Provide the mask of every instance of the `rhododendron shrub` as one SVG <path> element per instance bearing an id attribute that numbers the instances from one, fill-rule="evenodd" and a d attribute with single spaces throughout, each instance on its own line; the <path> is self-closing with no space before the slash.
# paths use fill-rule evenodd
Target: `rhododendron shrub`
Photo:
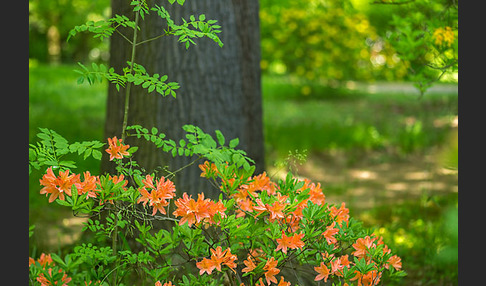
<path id="1" fill-rule="evenodd" d="M 336 285 L 377 285 L 383 281 L 403 276 L 402 263 L 381 238 L 375 236 L 352 217 L 344 202 L 338 205 L 328 202 L 320 183 L 297 179 L 289 172 L 285 179 L 274 180 L 265 173 L 255 174 L 254 161 L 242 150 L 237 149 L 239 142 L 237 138 L 227 141 L 219 130 L 215 131 L 216 138 L 196 126 L 186 125 L 182 127 L 186 133 L 185 138 L 176 142 L 154 127 L 148 129 L 140 125 L 124 126 L 121 138 L 108 138 L 107 142 L 91 141 L 69 143 L 66 139 L 52 130 L 41 128 L 38 137 L 40 141 L 29 147 L 29 167 L 44 171 L 39 181 L 39 194 L 47 196 L 47 202 L 71 208 L 73 215 L 87 218 L 82 231 L 93 234 L 62 257 L 54 253 L 29 258 L 30 281 L 33 285 L 288 285 L 309 281 L 317 283 L 331 281 Z M 190 17 L 190 21 L 178 27 L 163 8 L 156 5 L 150 9 L 145 1 L 131 1 L 136 18 L 135 22 L 118 15 L 106 23 L 102 21 L 76 27 L 69 36 L 74 36 L 77 32 L 88 31 L 102 37 L 109 36 L 119 25 L 132 27 L 136 36 L 139 18 L 153 11 L 168 21 L 169 29 L 164 31 L 168 35 L 179 36 L 179 41 L 189 46 L 193 38 L 207 36 L 220 44 L 216 20 L 206 20 L 204 15 Z M 173 94 L 178 85 L 171 83 L 165 84 L 166 76 L 150 77 L 141 65 L 129 62 L 131 68 L 126 68 L 123 76 L 97 66 L 95 71 L 80 71 L 91 83 L 103 75 L 118 87 L 134 83 L 166 95 Z M 148 173 L 132 159 L 138 147 L 125 144 L 125 138 L 129 136 L 152 142 L 160 150 L 176 156 L 187 156 L 193 161 L 186 166 L 174 171 L 164 168 L 155 173 Z M 179 190 L 173 178 L 195 163 L 201 171 L 201 177 L 210 180 L 219 193 L 218 199 L 206 197 L 203 191 L 194 196 L 188 194 L 188 190 Z M 89 171 L 76 172 L 76 162 L 63 159 L 66 154 L 79 155 L 81 160 L 91 157 L 99 160 L 104 150 L 116 165 L 117 174 L 92 175 Z M 162 227 L 154 222 L 164 222 Z"/>
<path id="2" fill-rule="evenodd" d="M 307 179 L 298 180 L 290 172 L 285 179 L 273 180 L 265 173 L 255 174 L 251 159 L 241 150 L 235 149 L 237 141 L 232 140 L 231 147 L 225 145 L 221 132 L 219 142 L 196 126 L 186 125 L 186 142 L 178 145 L 167 139 L 157 142 L 158 147 L 171 146 L 182 156 L 194 156 L 200 163 L 201 176 L 213 182 L 220 192 L 219 200 L 207 199 L 202 191 L 195 198 L 185 192 L 176 198 L 177 187 L 171 180 L 175 174 L 146 174 L 122 167 L 118 175 L 93 176 L 88 172 L 79 175 L 64 167 L 56 171 L 50 166 L 39 182 L 41 186 L 40 193 L 49 196 L 48 202 L 71 207 L 75 213 L 85 213 L 90 217 L 84 230 L 94 232 L 97 237 L 111 238 L 116 230 L 121 237 L 135 237 L 138 253 L 131 252 L 130 247 L 116 244 L 118 251 L 114 252 L 109 240 L 100 240 L 99 248 L 83 244 L 72 254 L 63 259 L 55 255 L 65 279 L 80 281 L 104 281 L 111 274 L 107 271 L 93 274 L 81 271 L 89 253 L 94 260 L 93 265 L 104 265 L 106 270 L 115 267 L 128 278 L 142 268 L 147 281 L 163 283 L 218 285 L 228 281 L 234 285 L 290 285 L 291 281 L 300 281 L 299 272 L 281 272 L 285 268 L 304 269 L 314 281 L 329 281 L 350 285 L 377 285 L 385 279 L 403 276 L 401 260 L 380 237 L 375 236 L 352 217 L 344 202 L 339 205 L 329 203 L 321 186 Z M 109 148 L 105 152 L 114 155 L 113 160 L 120 165 L 130 160 L 134 149 L 126 154 L 117 153 Z M 142 126 L 131 126 L 129 136 L 144 138 L 147 133 Z M 163 220 L 172 224 L 169 229 L 154 229 L 154 220 Z M 118 142 L 114 147 L 123 152 L 125 144 L 113 138 L 107 143 Z M 96 213 L 109 213 L 106 222 L 96 218 Z M 77 268 L 72 278 L 68 273 Z M 46 266 L 33 264 L 36 269 Z M 161 139 L 160 134 L 150 134 Z M 41 280 L 48 276 L 42 274 Z"/>

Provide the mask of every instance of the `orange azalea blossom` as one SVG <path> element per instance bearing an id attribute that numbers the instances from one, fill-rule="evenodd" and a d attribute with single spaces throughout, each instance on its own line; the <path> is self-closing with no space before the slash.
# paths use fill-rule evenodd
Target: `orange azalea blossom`
<path id="1" fill-rule="evenodd" d="M 254 262 L 253 257 L 252 259 L 251 255 L 248 255 L 247 260 L 244 260 L 243 263 L 244 263 L 246 267 L 242 269 L 242 272 L 247 273 L 253 271 L 257 266 Z"/>
<path id="2" fill-rule="evenodd" d="M 396 255 L 392 255 L 394 256 L 390 257 L 385 265 L 385 268 L 388 269 L 390 265 L 396 269 L 394 270 L 400 270 L 402 267 L 401 258 Z"/>
<path id="3" fill-rule="evenodd" d="M 78 173 L 78 175 L 74 174 L 69 175 L 69 169 L 63 172 L 59 172 L 59 177 L 56 177 L 53 172 L 52 167 L 48 167 L 46 174 L 40 179 L 40 184 L 44 187 L 40 190 L 40 194 L 50 194 L 49 203 L 51 203 L 58 198 L 61 200 L 65 200 L 64 193 L 71 197 L 71 188 L 74 184 L 79 183 L 80 177 Z"/>
<path id="4" fill-rule="evenodd" d="M 327 266 L 322 262 L 321 261 L 320 266 L 316 267 L 314 267 L 315 271 L 317 271 L 319 274 L 315 277 L 315 281 L 319 281 L 323 279 L 324 279 L 324 282 L 327 282 L 328 276 L 331 274 Z"/>
<path id="5" fill-rule="evenodd" d="M 330 213 L 331 215 L 339 225 L 343 225 L 342 224 L 343 221 L 347 223 L 349 220 L 349 209 L 346 208 L 344 202 L 342 202 L 341 206 L 338 210 L 335 206 L 332 206 L 330 209 Z"/>
<path id="6" fill-rule="evenodd" d="M 352 254 L 357 257 L 360 258 L 365 257 L 369 249 L 376 246 L 373 242 L 377 239 L 375 238 L 370 238 L 370 236 L 366 236 L 365 238 L 358 238 L 356 242 L 352 246 L 355 250 Z"/>
<path id="7" fill-rule="evenodd" d="M 41 282 L 41 286 L 49 286 L 53 285 L 44 275 L 42 272 L 36 279 L 40 284 Z M 61 280 L 62 284 L 60 285 L 64 286 L 68 286 L 68 283 L 73 279 L 69 277 L 68 278 L 67 274 L 64 274 Z M 48 271 L 49 276 L 53 277 L 52 276 L 52 268 L 49 268 Z M 64 271 L 61 269 L 59 269 L 59 273 L 61 273 Z M 58 285 L 57 280 L 54 285 Z"/>
<path id="8" fill-rule="evenodd" d="M 339 231 L 339 229 L 335 228 L 335 223 L 334 221 L 331 225 L 327 226 L 325 231 L 322 234 L 325 238 L 328 244 L 332 244 L 337 242 L 337 239 L 333 236 L 336 235 Z"/>
<path id="9" fill-rule="evenodd" d="M 108 138 L 109 148 L 105 150 L 109 155 L 110 153 L 110 161 L 111 161 L 116 158 L 117 159 L 121 159 L 125 156 L 129 156 L 130 154 L 126 151 L 130 146 L 131 145 L 126 145 L 122 143 L 122 139 L 118 139 L 116 136 L 112 138 Z"/>
<path id="10" fill-rule="evenodd" d="M 202 164 L 198 165 L 202 172 L 200 176 L 201 177 L 211 178 L 218 174 L 219 174 L 215 164 L 208 161 L 206 161 Z"/>
<path id="11" fill-rule="evenodd" d="M 342 276 L 342 272 L 341 272 L 344 267 L 348 267 L 350 265 L 350 261 L 348 259 L 348 255 L 344 255 L 346 256 L 343 256 L 336 258 L 333 259 L 330 264 L 331 266 L 331 274 L 332 274 L 343 277 Z"/>
<path id="12" fill-rule="evenodd" d="M 290 282 L 286 282 L 285 283 L 284 278 L 282 275 L 281 278 L 277 286 L 290 286 L 291 284 Z"/>
<path id="13" fill-rule="evenodd" d="M 210 275 L 215 268 L 214 262 L 212 260 L 205 258 L 203 258 L 203 260 L 199 262 L 196 263 L 197 268 L 200 270 L 199 273 L 201 276 L 205 272 Z"/>
<path id="14" fill-rule="evenodd" d="M 162 176 L 159 181 L 156 178 L 156 183 L 154 186 L 153 176 L 147 175 L 145 179 L 141 180 L 144 186 L 138 189 L 141 195 L 141 196 L 137 201 L 137 203 L 143 202 L 144 207 L 148 203 L 153 207 L 153 211 L 152 215 L 155 215 L 158 211 L 162 214 L 166 214 L 165 206 L 169 205 L 169 200 L 173 198 L 176 190 L 173 182 L 168 179 L 166 179 Z"/>
<path id="15" fill-rule="evenodd" d="M 237 214 L 236 217 L 243 217 L 247 214 L 244 212 L 249 212 L 253 211 L 253 202 L 248 198 L 244 198 L 246 199 L 238 200 L 236 202 L 239 208 L 236 211 Z"/>
<path id="16" fill-rule="evenodd" d="M 196 263 L 196 265 L 200 270 L 199 274 L 201 275 L 205 273 L 211 274 L 214 269 L 221 271 L 222 264 L 228 266 L 231 270 L 235 272 L 236 265 L 235 260 L 237 260 L 237 256 L 232 254 L 230 248 L 223 251 L 222 250 L 221 246 L 219 246 L 215 249 L 217 250 L 211 249 L 212 254 L 210 259 L 205 258 L 201 261 Z"/>
<path id="17" fill-rule="evenodd" d="M 46 265 L 54 265 L 53 261 L 50 254 L 48 254 L 42 253 L 38 259 L 37 260 L 37 261 L 44 269 Z M 35 261 L 33 258 L 29 257 L 29 266 L 35 263 Z"/>
<path id="18" fill-rule="evenodd" d="M 272 284 L 271 283 L 271 282 L 278 283 L 276 277 L 275 279 L 275 275 L 279 273 L 281 271 L 275 267 L 278 265 L 278 260 L 276 260 L 272 257 L 269 259 L 268 259 L 264 267 L 263 268 L 264 271 L 267 271 L 264 274 L 268 285 Z"/>
<path id="19" fill-rule="evenodd" d="M 225 211 L 226 209 L 221 201 L 216 203 L 209 199 L 204 199 L 204 193 L 198 194 L 198 200 L 196 201 L 189 196 L 185 192 L 182 198 L 177 199 L 175 202 L 177 209 L 172 213 L 176 216 L 182 217 L 178 224 L 181 225 L 187 222 L 190 227 L 193 224 L 198 224 L 207 218 L 206 222 L 210 223 L 214 223 L 213 217 L 218 213 L 223 217 L 226 217 Z"/>
<path id="20" fill-rule="evenodd" d="M 325 196 L 321 188 L 321 186 L 319 182 L 316 186 L 316 184 L 311 182 L 312 181 L 306 178 L 307 179 L 304 179 L 304 186 L 298 190 L 296 191 L 299 192 L 299 193 L 307 189 L 310 189 L 309 193 L 310 197 L 306 200 L 305 201 L 305 205 L 307 205 L 307 201 L 309 200 L 318 205 L 323 205 L 325 202 Z"/>
<path id="21" fill-rule="evenodd" d="M 97 184 L 101 183 L 98 176 L 91 176 L 90 172 L 88 171 L 87 171 L 83 173 L 84 177 L 84 178 L 83 182 L 76 183 L 75 185 L 78 191 L 78 194 L 81 195 L 85 193 L 87 193 L 87 195 L 86 199 L 90 198 L 95 198 L 97 197 L 96 193 L 97 189 Z"/>
<path id="22" fill-rule="evenodd" d="M 278 245 L 275 251 L 282 250 L 283 253 L 287 253 L 287 248 L 294 249 L 298 248 L 302 249 L 302 247 L 306 244 L 300 240 L 304 237 L 304 233 L 298 234 L 293 234 L 295 235 L 289 237 L 285 235 L 283 231 L 282 232 L 282 238 L 276 239 Z"/>
<path id="23" fill-rule="evenodd" d="M 252 196 L 256 196 L 256 191 L 266 191 L 270 195 L 274 195 L 277 188 L 277 185 L 273 182 L 270 179 L 267 175 L 265 171 L 261 174 L 253 177 L 249 179 L 249 183 L 243 185 L 242 184 L 241 189 L 247 192 L 244 193 L 251 194 Z"/>
<path id="24" fill-rule="evenodd" d="M 349 281 L 353 281 L 358 280 L 358 286 L 369 286 L 378 285 L 381 277 L 383 273 L 376 271 L 378 270 L 372 270 L 369 272 L 365 274 L 363 274 L 356 270 L 356 272 L 355 270 L 356 276 Z"/>

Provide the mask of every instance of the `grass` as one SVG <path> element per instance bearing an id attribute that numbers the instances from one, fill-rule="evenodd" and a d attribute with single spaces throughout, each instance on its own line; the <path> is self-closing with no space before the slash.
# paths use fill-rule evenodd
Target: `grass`
<path id="1" fill-rule="evenodd" d="M 386 150 L 394 155 L 407 154 L 418 151 L 422 151 L 441 144 L 445 141 L 450 129 L 448 124 L 457 113 L 457 94 L 437 94 L 427 95 L 419 99 L 415 96 L 403 93 L 385 94 L 381 93 L 373 94 L 367 94 L 362 92 L 311 86 L 311 93 L 307 95 L 301 95 L 303 87 L 298 83 L 284 82 L 280 79 L 266 78 L 263 82 L 264 104 L 264 128 L 267 150 L 276 152 L 280 154 L 299 148 L 314 151 L 341 149 L 350 152 L 366 152 L 372 150 Z"/>
<path id="2" fill-rule="evenodd" d="M 316 84 L 302 84 L 283 77 L 271 77 L 263 76 L 263 89 L 264 130 L 268 164 L 272 164 L 288 155 L 289 150 L 307 149 L 311 155 L 315 152 L 332 152 L 337 150 L 353 158 L 372 152 L 384 153 L 381 160 L 398 160 L 404 156 L 424 154 L 437 147 L 447 145 L 451 122 L 458 113 L 457 94 L 436 94 L 426 95 L 420 99 L 413 95 L 402 93 L 368 93 L 337 88 L 331 88 Z M 359 216 L 367 225 L 379 227 L 376 231 L 391 242 L 389 246 L 400 254 L 410 277 L 401 285 L 423 284 L 457 285 L 457 256 L 455 250 L 457 243 L 457 229 L 449 229 L 457 223 L 457 194 L 446 197 L 435 196 L 416 201 L 375 208 Z M 73 72 L 74 65 L 64 65 L 53 67 L 39 65 L 29 67 L 29 143 L 35 142 L 38 127 L 53 129 L 71 142 L 89 140 L 104 141 L 103 134 L 106 104 L 106 83 L 92 86 L 76 84 L 77 74 Z M 39 179 L 42 174 L 34 171 L 29 178 L 29 224 L 45 223 L 55 225 L 64 209 L 54 204 L 48 204 L 46 198 L 39 195 Z M 87 170 L 94 174 L 99 174 L 99 162 L 93 159 L 79 162 L 77 172 Z M 457 142 L 453 153 L 443 154 L 443 160 L 457 166 Z M 343 193 L 352 186 L 352 182 L 344 182 L 331 191 Z M 39 237 L 33 243 L 41 248 L 41 226 L 38 226 L 34 237 Z"/>
<path id="3" fill-rule="evenodd" d="M 92 86 L 76 84 L 77 75 L 73 70 L 77 67 L 73 65 L 64 65 L 53 67 L 41 65 L 29 67 L 29 143 L 35 142 L 39 127 L 48 128 L 54 130 L 71 142 L 90 140 L 97 140 L 104 141 L 103 134 L 105 117 L 107 84 L 100 84 Z M 34 169 L 29 178 L 29 210 L 30 225 L 40 221 L 54 221 L 59 216 L 59 212 L 66 209 L 54 204 L 48 205 L 46 199 L 39 195 L 39 178 L 43 175 Z M 84 161 L 80 159 L 77 172 L 89 170 L 94 174 L 99 174 L 99 161 L 90 158 Z"/>

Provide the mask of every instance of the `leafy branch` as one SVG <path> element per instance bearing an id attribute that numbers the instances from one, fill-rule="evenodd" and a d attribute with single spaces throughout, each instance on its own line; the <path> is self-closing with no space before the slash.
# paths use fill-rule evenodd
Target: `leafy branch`
<path id="1" fill-rule="evenodd" d="M 193 39 L 196 38 L 207 37 L 213 40 L 222 48 L 223 44 L 217 34 L 221 32 L 219 25 L 215 25 L 217 22 L 217 20 L 206 20 L 205 14 L 200 14 L 197 21 L 195 16 L 191 14 L 189 22 L 182 17 L 183 24 L 179 25 L 175 24 L 174 20 L 171 19 L 170 15 L 165 8 L 161 6 L 155 5 L 155 7 L 151 8 L 152 11 L 156 11 L 161 18 L 166 20 L 168 27 L 166 33 L 171 35 L 178 36 L 178 41 L 185 44 L 187 50 L 191 44 L 196 45 Z"/>
<path id="2" fill-rule="evenodd" d="M 123 70 L 123 74 L 117 74 L 113 68 L 108 69 L 104 64 L 100 64 L 92 63 L 91 70 L 84 65 L 78 62 L 78 64 L 81 68 L 81 70 L 74 70 L 81 75 L 77 81 L 79 85 L 86 81 L 91 85 L 97 82 L 102 82 L 103 78 L 107 79 L 110 83 L 114 84 L 118 92 L 121 87 L 125 88 L 127 81 L 136 85 L 140 85 L 144 88 L 146 88 L 149 93 L 155 91 L 164 97 L 170 94 L 171 96 L 176 97 L 176 90 L 181 86 L 176 82 L 167 82 L 168 76 L 164 75 L 161 76 L 156 73 L 151 76 L 146 71 L 144 67 L 133 62 L 133 73 L 130 72 L 130 67 L 125 67 Z M 132 66 L 132 62 L 127 61 L 128 66 Z"/>
<path id="3" fill-rule="evenodd" d="M 62 170 L 72 168 L 77 168 L 74 161 L 61 160 L 63 156 L 69 153 L 76 153 L 86 159 L 90 156 L 98 160 L 101 160 L 102 154 L 98 149 L 104 146 L 106 144 L 95 140 L 91 141 L 75 142 L 71 144 L 63 137 L 54 131 L 46 128 L 39 128 L 40 132 L 36 136 L 41 140 L 35 144 L 29 144 L 29 175 L 34 167 L 34 169 L 38 170 L 43 166 L 51 166 L 60 168 Z"/>

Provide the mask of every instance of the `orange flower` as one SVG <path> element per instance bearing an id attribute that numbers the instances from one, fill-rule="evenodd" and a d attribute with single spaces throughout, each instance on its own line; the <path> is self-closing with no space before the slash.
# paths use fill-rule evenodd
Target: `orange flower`
<path id="1" fill-rule="evenodd" d="M 285 283 L 284 278 L 282 275 L 281 278 L 277 286 L 290 286 L 291 284 L 290 282 L 286 282 Z"/>
<path id="2" fill-rule="evenodd" d="M 141 180 L 144 186 L 138 189 L 141 195 L 141 197 L 137 201 L 137 203 L 143 202 L 144 207 L 148 203 L 153 207 L 153 211 L 152 215 L 155 215 L 158 211 L 162 214 L 166 214 L 165 206 L 169 205 L 169 200 L 175 196 L 175 187 L 172 181 L 166 179 L 162 176 L 159 181 L 156 178 L 156 185 L 154 185 L 153 180 L 153 176 L 147 175 L 145 179 Z"/>
<path id="3" fill-rule="evenodd" d="M 335 206 L 332 206 L 330 209 L 330 213 L 332 217 L 336 219 L 336 222 L 341 226 L 343 221 L 348 222 L 349 218 L 349 209 L 346 208 L 344 202 L 342 202 L 341 206 L 338 210 Z"/>
<path id="4" fill-rule="evenodd" d="M 203 258 L 203 260 L 199 262 L 196 263 L 197 268 L 200 269 L 199 273 L 201 276 L 205 272 L 210 275 L 215 268 L 215 264 L 214 263 L 211 259 Z"/>
<path id="5" fill-rule="evenodd" d="M 177 209 L 172 213 L 176 216 L 182 217 L 178 224 L 181 225 L 187 222 L 190 227 L 193 224 L 198 224 L 206 218 L 208 223 L 214 223 L 213 217 L 216 213 L 220 213 L 223 218 L 226 214 L 223 212 L 226 210 L 224 206 L 221 202 L 216 203 L 209 199 L 204 199 L 204 193 L 198 194 L 198 200 L 196 201 L 189 196 L 185 192 L 182 198 L 177 199 L 175 202 Z"/>
<path id="6" fill-rule="evenodd" d="M 211 178 L 218 174 L 218 171 L 215 164 L 208 161 L 206 161 L 202 164 L 198 165 L 202 172 L 200 176 L 202 177 Z"/>
<path id="7" fill-rule="evenodd" d="M 64 194 L 71 196 L 71 188 L 73 184 L 79 183 L 79 175 L 73 174 L 69 175 L 69 169 L 64 172 L 59 172 L 59 177 L 56 177 L 53 172 L 51 167 L 49 167 L 46 174 L 40 180 L 40 184 L 44 187 L 40 190 L 40 194 L 51 194 L 49 198 L 49 203 L 51 203 L 59 197 L 60 200 L 65 200 Z"/>
<path id="8" fill-rule="evenodd" d="M 304 179 L 304 186 L 298 190 L 296 191 L 299 193 L 307 189 L 310 189 L 309 194 L 310 196 L 308 200 L 312 201 L 315 204 L 319 205 L 323 205 L 325 202 L 325 196 L 323 192 L 322 191 L 320 183 L 316 184 L 312 183 L 308 178 Z"/>
<path id="9" fill-rule="evenodd" d="M 301 241 L 302 237 L 303 239 L 304 233 L 298 234 L 294 234 L 293 236 L 287 237 L 282 231 L 282 238 L 276 240 L 278 244 L 278 245 L 275 251 L 282 250 L 282 252 L 287 253 L 287 248 L 294 249 L 298 248 L 302 249 L 302 248 L 305 244 Z"/>
<path id="10" fill-rule="evenodd" d="M 328 277 L 330 274 L 330 272 L 326 265 L 322 262 L 321 263 L 319 267 L 314 267 L 315 271 L 317 271 L 319 274 L 315 277 L 315 281 L 319 281 L 323 279 L 324 279 L 324 282 L 327 282 Z"/>
<path id="11" fill-rule="evenodd" d="M 356 274 L 358 274 L 353 278 L 349 280 L 353 281 L 358 280 L 358 286 L 369 286 L 378 285 L 379 282 L 381 277 L 382 273 L 377 271 L 378 270 L 372 270 L 369 272 L 365 274 L 363 274 L 356 270 Z"/>
<path id="12" fill-rule="evenodd" d="M 215 249 L 217 250 L 211 249 L 212 254 L 210 259 L 205 258 L 201 261 L 196 263 L 196 265 L 200 270 L 200 276 L 205 272 L 211 274 L 214 269 L 221 271 L 221 264 L 225 265 L 235 272 L 236 265 L 235 260 L 237 259 L 236 255 L 232 255 L 230 248 L 223 251 L 222 250 L 221 246 L 219 246 Z"/>
<path id="13" fill-rule="evenodd" d="M 221 264 L 223 264 L 235 271 L 236 266 L 235 260 L 237 259 L 236 255 L 231 254 L 231 249 L 229 248 L 224 251 L 223 252 L 221 246 L 217 246 L 216 250 L 211 249 L 211 254 L 212 252 L 211 258 L 214 262 L 218 271 L 221 271 Z"/>
<path id="14" fill-rule="evenodd" d="M 254 262 L 251 256 L 249 254 L 247 260 L 244 260 L 243 263 L 244 263 L 246 267 L 241 270 L 245 273 L 253 271 L 257 266 Z"/>
<path id="15" fill-rule="evenodd" d="M 271 205 L 266 204 L 266 209 L 270 212 L 270 216 L 269 221 L 272 222 L 276 220 L 277 219 L 283 219 L 284 217 L 283 211 L 288 204 L 287 203 L 283 203 L 279 201 L 276 201 Z"/>
<path id="16" fill-rule="evenodd" d="M 36 279 L 40 284 L 41 282 L 41 286 L 49 286 L 53 285 L 50 280 L 51 279 L 47 279 L 44 275 L 44 273 L 41 273 Z M 72 279 L 73 278 L 68 277 L 67 274 L 64 274 L 62 278 L 61 277 L 62 286 L 67 286 L 68 284 Z M 48 270 L 48 274 L 51 278 L 53 276 L 52 273 L 52 268 L 49 268 Z M 61 273 L 64 271 L 61 269 L 59 269 L 59 273 Z M 54 285 L 59 285 L 56 283 L 60 281 L 56 281 Z"/>
<path id="17" fill-rule="evenodd" d="M 264 274 L 268 285 L 272 284 L 271 283 L 271 282 L 278 283 L 276 277 L 275 279 L 275 275 L 279 273 L 281 271 L 275 267 L 278 265 L 278 260 L 276 260 L 272 257 L 269 259 L 268 259 L 263 269 L 263 270 L 267 271 Z"/>
<path id="18" fill-rule="evenodd" d="M 105 150 L 109 155 L 110 153 L 110 161 L 111 161 L 116 158 L 118 159 L 122 159 L 124 155 L 125 156 L 129 156 L 130 154 L 126 151 L 130 146 L 131 145 L 126 145 L 122 143 L 122 139 L 117 139 L 116 135 L 115 137 L 111 138 L 108 138 L 109 148 Z"/>
<path id="19" fill-rule="evenodd" d="M 385 268 L 388 269 L 389 269 L 389 265 L 393 266 L 395 269 L 396 270 L 400 270 L 402 267 L 401 258 L 396 255 L 394 255 L 388 259 L 387 264 L 385 264 Z"/>
<path id="20" fill-rule="evenodd" d="M 358 238 L 356 242 L 352 245 L 355 250 L 352 254 L 358 258 L 365 257 L 368 250 L 369 249 L 377 246 L 373 243 L 376 238 L 371 238 L 367 235 L 364 239 L 362 238 Z"/>
<path id="21" fill-rule="evenodd" d="M 334 229 L 335 223 L 334 221 L 329 227 L 328 225 L 326 229 L 322 234 L 325 238 L 328 244 L 332 244 L 337 242 L 337 239 L 333 236 L 339 232 L 339 229 L 335 228 Z"/>
<path id="22" fill-rule="evenodd" d="M 90 172 L 86 171 L 85 173 L 84 171 L 84 178 L 83 182 L 76 183 L 75 185 L 78 191 L 78 194 L 81 195 L 85 193 L 88 193 L 86 198 L 87 200 L 90 196 L 91 198 L 95 198 L 97 197 L 96 193 L 97 183 L 99 183 L 99 177 L 97 176 L 91 176 Z"/>
<path id="23" fill-rule="evenodd" d="M 37 260 L 37 261 L 44 269 L 46 265 L 50 265 L 50 264 L 54 265 L 53 261 L 50 254 L 48 254 L 42 253 L 38 259 Z M 29 266 L 35 263 L 35 261 L 33 258 L 29 257 Z"/>

